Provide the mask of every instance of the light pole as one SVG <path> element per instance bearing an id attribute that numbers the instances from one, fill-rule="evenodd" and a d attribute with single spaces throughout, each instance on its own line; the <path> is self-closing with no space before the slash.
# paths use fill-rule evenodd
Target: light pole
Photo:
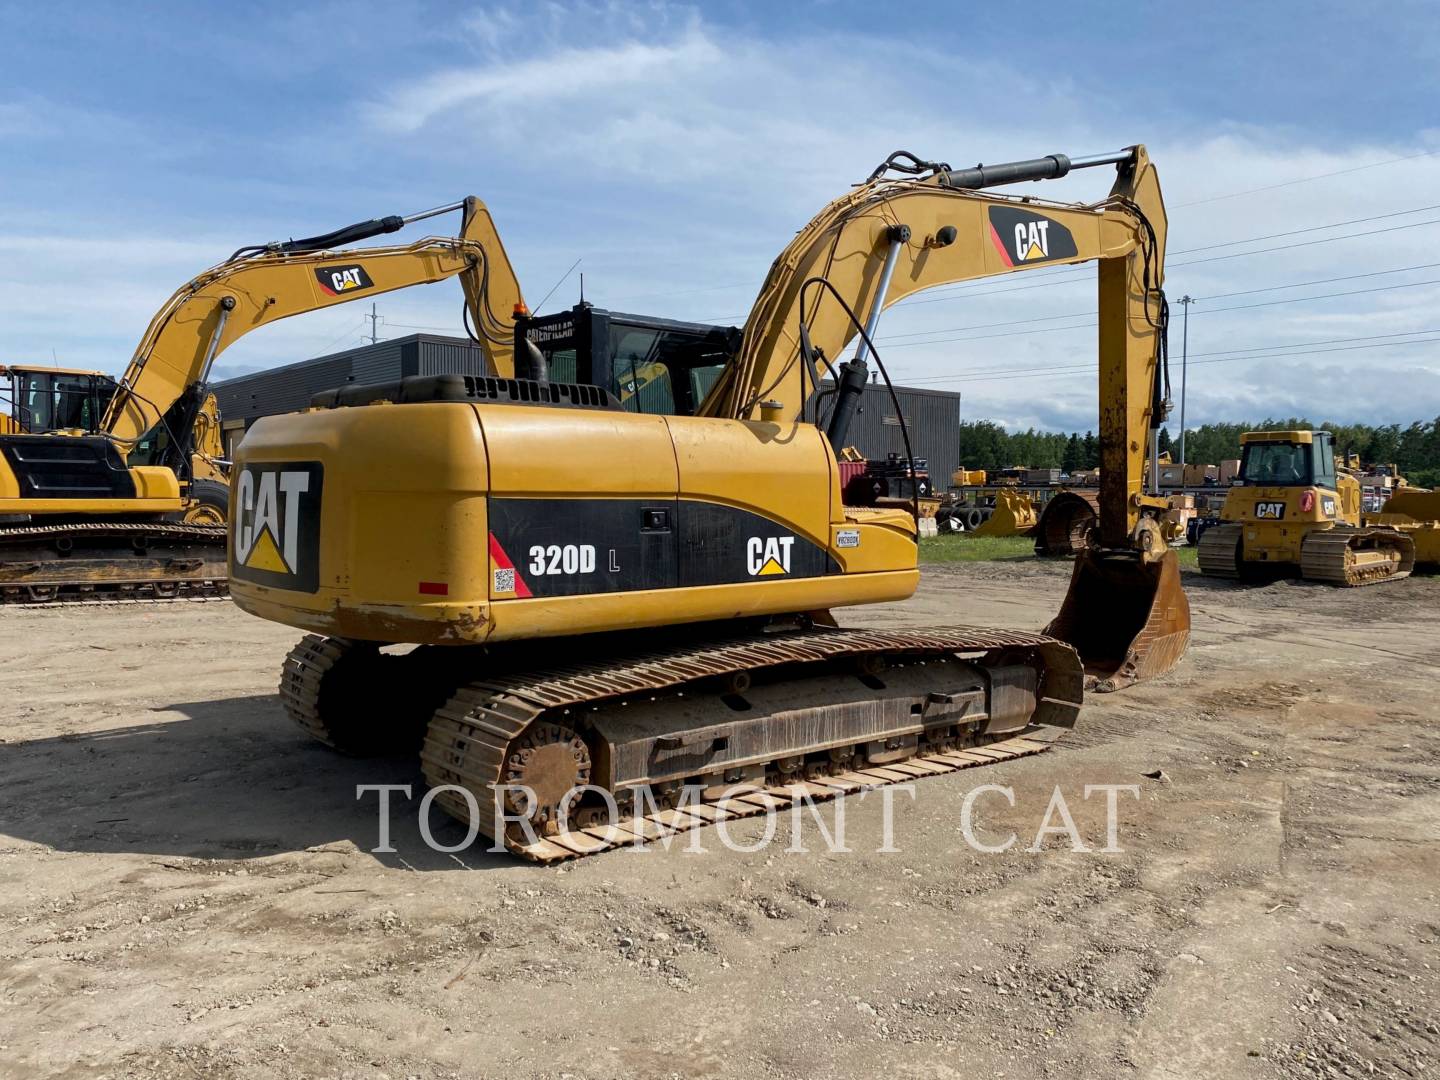
<path id="1" fill-rule="evenodd" d="M 1186 452 L 1186 393 L 1188 361 L 1188 307 L 1196 301 L 1188 294 L 1179 299 L 1184 308 L 1182 327 L 1182 382 L 1180 404 L 1180 424 L 1181 428 L 1179 444 L 1179 463 L 1182 467 L 1187 463 Z"/>

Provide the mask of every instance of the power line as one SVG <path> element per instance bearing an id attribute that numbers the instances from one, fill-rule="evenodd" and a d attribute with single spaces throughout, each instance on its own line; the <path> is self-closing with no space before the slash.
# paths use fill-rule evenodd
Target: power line
<path id="1" fill-rule="evenodd" d="M 1405 283 L 1368 289 L 1354 290 L 1264 302 L 1256 304 L 1233 305 L 1217 308 L 1207 308 L 1194 313 L 1196 317 L 1224 312 L 1391 291 L 1440 283 L 1440 279 L 1428 279 L 1420 282 Z M 1088 328 L 1096 326 L 1097 322 L 1086 322 L 1071 326 L 1011 331 L 1007 333 L 969 337 L 943 338 L 921 341 L 897 341 L 898 335 L 879 339 L 891 349 L 953 342 L 985 340 L 997 337 L 1010 337 Z M 921 333 L 940 334 L 1010 325 L 1005 322 L 938 329 Z M 1023 320 L 1022 324 L 1060 319 L 1085 317 L 1091 312 L 1082 312 L 1037 319 Z M 1266 288 L 1222 295 L 1235 296 L 1274 290 Z M 1274 288 L 1300 287 L 1293 285 Z"/>
<path id="2" fill-rule="evenodd" d="M 1439 149 L 1394 158 L 1368 164 L 1290 180 L 1279 183 L 1210 197 L 1176 205 L 1173 209 L 1180 209 L 1283 188 L 1384 166 L 1431 156 L 1440 153 Z"/>
<path id="3" fill-rule="evenodd" d="M 435 331 L 459 337 L 465 337 L 464 331 L 451 327 L 437 326 L 428 326 L 412 324 L 405 324 L 393 323 L 386 321 L 385 325 L 390 328 L 399 328 L 406 329 Z"/>
<path id="4" fill-rule="evenodd" d="M 988 282 L 980 281 L 951 287 L 951 291 L 919 299 L 902 301 L 906 306 L 910 306 L 1019 291 L 1026 291 L 1058 284 L 1070 284 L 1069 276 L 1094 273 L 1089 265 L 1063 267 L 1042 276 L 1051 279 L 1067 276 L 1067 280 L 1045 280 L 1025 285 L 965 292 L 957 296 L 955 291 L 967 285 L 977 286 Z M 1438 218 L 1380 229 L 1370 230 L 1338 236 L 1208 258 L 1167 262 L 1167 271 L 1180 267 L 1295 249 L 1348 239 L 1365 237 L 1440 223 Z M 1436 208 L 1426 207 L 1369 218 L 1300 230 L 1184 250 L 1188 252 L 1197 252 L 1255 242 L 1366 221 L 1421 212 Z"/>
<path id="5" fill-rule="evenodd" d="M 1423 335 L 1440 334 L 1440 327 L 1419 330 L 1378 335 L 1366 335 L 1308 341 L 1290 342 L 1269 346 L 1245 346 L 1194 354 L 1198 357 L 1213 357 L 1220 356 L 1236 359 L 1257 359 L 1262 360 L 1271 358 L 1261 354 L 1269 352 L 1305 349 L 1315 346 L 1377 342 L 1400 344 L 1422 344 L 1426 342 L 1403 341 L 1393 342 L 1394 338 L 1414 338 Z M 1038 365 L 1017 367 L 985 367 L 968 370 L 952 375 L 907 378 L 909 382 L 926 382 L 947 381 L 960 375 L 983 374 L 1003 374 L 1016 372 L 1045 371 L 1053 370 L 1054 364 Z"/>
<path id="6" fill-rule="evenodd" d="M 1081 365 L 1058 366 L 1042 368 L 1025 368 L 960 374 L 924 379 L 908 379 L 907 383 L 920 383 L 992 381 L 1053 376 L 1057 375 L 1067 377 L 1082 374 L 1093 374 L 1097 368 L 1095 362 Z M 1440 343 L 1440 337 L 1431 337 L 1424 340 L 1380 343 L 1291 353 L 1278 353 L 1265 357 L 1257 357 L 1249 355 L 1220 357 L 1202 360 L 1190 360 L 1191 364 L 1208 364 L 1232 362 L 1250 359 L 1277 359 L 1315 356 L 1335 353 L 1421 344 Z"/>

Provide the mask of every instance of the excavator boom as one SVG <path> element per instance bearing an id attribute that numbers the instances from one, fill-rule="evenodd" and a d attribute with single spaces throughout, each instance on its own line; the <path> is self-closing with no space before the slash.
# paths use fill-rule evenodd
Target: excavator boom
<path id="1" fill-rule="evenodd" d="M 1097 532 L 1078 561 L 1066 603 L 1048 631 L 1077 646 L 1099 688 L 1111 689 L 1168 671 L 1188 644 L 1189 616 L 1177 563 L 1155 524 L 1166 502 L 1144 490 L 1145 462 L 1158 446 L 1156 433 L 1169 406 L 1166 337 L 1168 311 L 1162 287 L 1167 223 L 1158 175 L 1143 146 L 1073 161 L 1063 155 L 960 171 L 897 153 L 868 182 L 827 205 L 776 258 L 747 322 L 742 353 L 704 404 L 705 414 L 746 419 L 762 414 L 803 417 L 823 393 L 817 358 L 832 369 L 851 342 L 861 337 L 853 359 L 839 365 L 826 429 L 836 451 L 843 447 L 848 419 L 867 381 L 875 327 L 884 309 L 923 289 L 1044 267 L 1096 261 L 1097 274 L 1099 427 L 1102 461 Z M 1118 172 L 1108 197 L 1094 204 L 1064 204 L 981 191 L 993 185 L 1057 178 L 1077 169 L 1114 166 Z M 897 163 L 906 171 L 897 178 L 889 173 Z"/>
<path id="2" fill-rule="evenodd" d="M 70 394 L 52 411 L 65 413 L 65 421 L 17 414 L 0 426 L 0 534 L 0 602 L 45 602 L 94 596 L 145 597 L 224 591 L 223 563 L 228 475 L 219 460 L 218 421 L 207 385 L 216 358 L 242 336 L 276 320 L 459 275 L 466 300 L 466 322 L 493 370 L 508 376 L 513 370 L 513 322 L 507 313 L 524 309 L 519 287 L 486 206 L 472 197 L 421 214 L 380 218 L 314 237 L 246 248 L 186 283 L 155 315 L 119 383 L 89 374 L 91 387 L 104 383 L 104 393 Z M 458 237 L 423 239 L 407 246 L 336 250 L 337 246 L 396 231 L 405 225 L 456 210 L 463 215 Z"/>

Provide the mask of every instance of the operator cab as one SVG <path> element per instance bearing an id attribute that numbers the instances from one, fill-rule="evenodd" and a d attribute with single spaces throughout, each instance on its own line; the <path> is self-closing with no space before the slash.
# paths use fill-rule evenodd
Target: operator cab
<path id="1" fill-rule="evenodd" d="M 546 360 L 549 382 L 597 386 L 614 396 L 628 412 L 692 416 L 740 346 L 740 328 L 686 322 L 607 311 L 582 302 L 568 311 L 537 317 L 523 317 L 516 320 L 516 355 L 523 355 L 526 339 L 537 347 Z"/>
<path id="2" fill-rule="evenodd" d="M 33 367 L 12 365 L 0 367 L 0 408 L 8 422 L 5 426 L 10 433 L 42 434 L 47 432 L 76 430 L 92 433 L 98 430 L 117 385 L 111 377 L 95 372 L 49 367 Z"/>
<path id="3" fill-rule="evenodd" d="M 1336 465 L 1333 447 L 1333 435 L 1326 431 L 1278 431 L 1274 432 L 1249 432 L 1241 436 L 1243 451 L 1239 482 L 1251 486 L 1299 486 L 1335 489 L 1337 485 Z"/>

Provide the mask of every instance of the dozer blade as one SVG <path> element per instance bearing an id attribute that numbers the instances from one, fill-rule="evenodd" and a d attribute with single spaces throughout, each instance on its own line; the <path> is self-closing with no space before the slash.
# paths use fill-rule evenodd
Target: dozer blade
<path id="1" fill-rule="evenodd" d="M 1167 550 L 1157 562 L 1142 562 L 1138 554 L 1120 553 L 1101 554 L 1091 548 L 1076 559 L 1069 590 L 1059 613 L 1044 632 L 1075 647 L 1085 666 L 1087 688 L 1107 693 L 1165 673 L 1176 667 L 1188 646 L 1191 624 L 1188 600 L 1181 584 L 1177 554 Z"/>

